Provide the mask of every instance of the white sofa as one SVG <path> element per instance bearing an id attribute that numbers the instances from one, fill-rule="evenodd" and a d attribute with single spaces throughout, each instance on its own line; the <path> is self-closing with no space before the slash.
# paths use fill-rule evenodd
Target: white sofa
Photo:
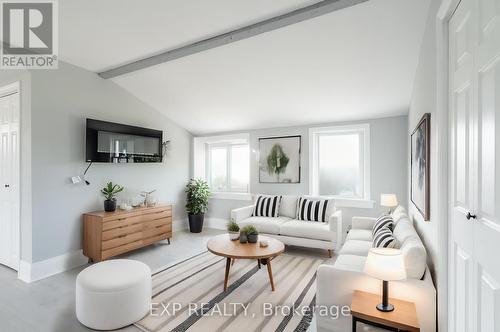
<path id="1" fill-rule="evenodd" d="M 252 217 L 254 205 L 231 210 L 231 220 L 237 222 L 242 227 L 249 224 L 254 225 L 260 233 L 281 240 L 284 244 L 306 247 L 322 249 L 328 250 L 331 256 L 331 250 L 339 249 L 342 243 L 342 215 L 340 210 L 336 210 L 332 200 L 327 210 L 328 218 L 328 222 L 317 222 L 296 220 L 296 212 L 298 196 L 283 195 L 279 210 L 279 217 L 274 218 L 270 217 Z M 315 196 L 304 196 L 310 199 L 328 199 L 328 197 Z"/>
<path id="2" fill-rule="evenodd" d="M 364 266 L 367 254 L 372 245 L 372 228 L 376 218 L 352 217 L 352 227 L 334 265 L 320 265 L 317 274 L 317 288 L 316 297 L 317 305 L 329 307 L 334 306 L 340 310 L 344 306 L 350 306 L 354 290 L 361 290 L 374 293 L 381 294 L 381 281 L 370 277 L 363 273 Z M 415 302 L 421 332 L 432 332 L 436 330 L 436 291 L 429 271 L 426 265 L 426 250 L 405 211 L 403 207 L 398 207 L 393 214 L 395 222 L 394 235 L 398 242 L 404 258 L 407 272 L 407 280 L 390 282 L 389 287 L 389 297 Z M 352 317 L 339 315 L 336 319 L 332 316 L 321 316 L 316 313 L 317 332 L 332 331 L 342 332 L 351 330 Z M 366 325 L 364 331 L 379 331 L 379 329 Z"/>

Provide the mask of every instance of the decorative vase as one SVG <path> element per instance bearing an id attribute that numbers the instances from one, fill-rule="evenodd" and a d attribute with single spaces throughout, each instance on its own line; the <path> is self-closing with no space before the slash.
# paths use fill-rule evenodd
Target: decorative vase
<path id="1" fill-rule="evenodd" d="M 204 214 L 200 214 L 196 215 L 188 214 L 189 224 L 190 232 L 193 233 L 199 233 L 202 231 L 204 219 Z"/>
<path id="2" fill-rule="evenodd" d="M 104 210 L 107 212 L 114 212 L 116 210 L 116 206 L 117 204 L 116 199 L 111 199 L 113 200 L 105 200 L 104 203 Z"/>
<path id="3" fill-rule="evenodd" d="M 240 233 L 239 237 L 240 243 L 247 243 L 247 235 L 245 233 L 241 232 Z"/>
<path id="4" fill-rule="evenodd" d="M 230 240 L 233 241 L 238 240 L 240 236 L 240 233 L 237 231 L 230 231 L 228 232 Z"/>
<path id="5" fill-rule="evenodd" d="M 258 239 L 258 234 L 247 234 L 247 237 L 248 243 L 257 243 Z"/>

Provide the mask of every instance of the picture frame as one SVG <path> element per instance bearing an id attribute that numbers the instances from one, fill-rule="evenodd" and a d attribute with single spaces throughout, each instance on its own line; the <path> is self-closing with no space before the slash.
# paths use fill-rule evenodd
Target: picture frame
<path id="1" fill-rule="evenodd" d="M 413 204 L 423 217 L 424 221 L 430 220 L 430 139 L 431 113 L 425 113 L 419 121 L 411 135 L 410 143 L 411 147 L 410 162 L 411 163 L 410 198 Z"/>
<path id="2" fill-rule="evenodd" d="M 292 184 L 300 183 L 301 179 L 301 135 L 294 135 L 290 136 L 286 136 L 259 138 L 259 183 Z"/>

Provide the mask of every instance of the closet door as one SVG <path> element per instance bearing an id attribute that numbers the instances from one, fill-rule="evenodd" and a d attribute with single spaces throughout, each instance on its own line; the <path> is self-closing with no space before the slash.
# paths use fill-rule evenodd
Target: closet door
<path id="1" fill-rule="evenodd" d="M 0 264 L 5 265 L 17 270 L 19 265 L 19 248 L 20 210 L 19 171 L 20 167 L 19 150 L 19 133 L 20 125 L 19 92 L 14 88 L 9 87 L 5 90 L 0 88 Z"/>
<path id="2" fill-rule="evenodd" d="M 449 97 L 451 110 L 450 114 L 451 130 L 451 190 L 450 194 L 451 208 L 449 212 L 450 220 L 449 286 L 449 331 L 464 332 L 475 332 L 472 314 L 474 310 L 473 296 L 474 292 L 473 275 L 474 277 L 473 246 L 473 224 L 467 217 L 474 207 L 474 109 L 474 37 L 474 0 L 463 0 L 449 23 L 449 79 L 450 93 Z"/>
<path id="3" fill-rule="evenodd" d="M 476 204 L 475 213 L 478 217 L 473 221 L 474 229 L 474 243 L 476 307 L 476 331 L 500 331 L 500 0 L 477 0 L 477 28 L 475 33 L 477 44 L 475 73 L 477 78 L 477 141 Z"/>

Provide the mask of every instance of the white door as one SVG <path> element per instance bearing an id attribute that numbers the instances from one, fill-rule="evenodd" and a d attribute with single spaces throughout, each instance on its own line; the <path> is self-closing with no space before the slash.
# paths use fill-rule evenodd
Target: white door
<path id="1" fill-rule="evenodd" d="M 17 85 L 12 85 L 0 89 L 0 264 L 6 265 L 18 271 L 19 263 L 19 240 L 20 210 L 19 171 L 20 167 L 19 158 L 19 134 L 20 122 L 19 91 Z"/>
<path id="2" fill-rule="evenodd" d="M 476 317 L 475 331 L 500 331 L 500 0 L 479 0 L 477 4 L 477 44 L 475 66 L 475 74 L 477 78 L 477 122 L 476 126 L 477 130 L 476 138 L 477 144 L 476 158 L 477 162 L 476 177 L 476 197 L 474 213 L 478 216 L 473 223 L 474 227 L 475 288 L 477 292 L 475 309 Z"/>
<path id="3" fill-rule="evenodd" d="M 483 331 L 500 332 L 500 131 L 500 0 L 462 0 L 449 23 L 449 68 L 451 141 L 450 180 L 450 207 L 449 300 L 449 331 Z"/>

